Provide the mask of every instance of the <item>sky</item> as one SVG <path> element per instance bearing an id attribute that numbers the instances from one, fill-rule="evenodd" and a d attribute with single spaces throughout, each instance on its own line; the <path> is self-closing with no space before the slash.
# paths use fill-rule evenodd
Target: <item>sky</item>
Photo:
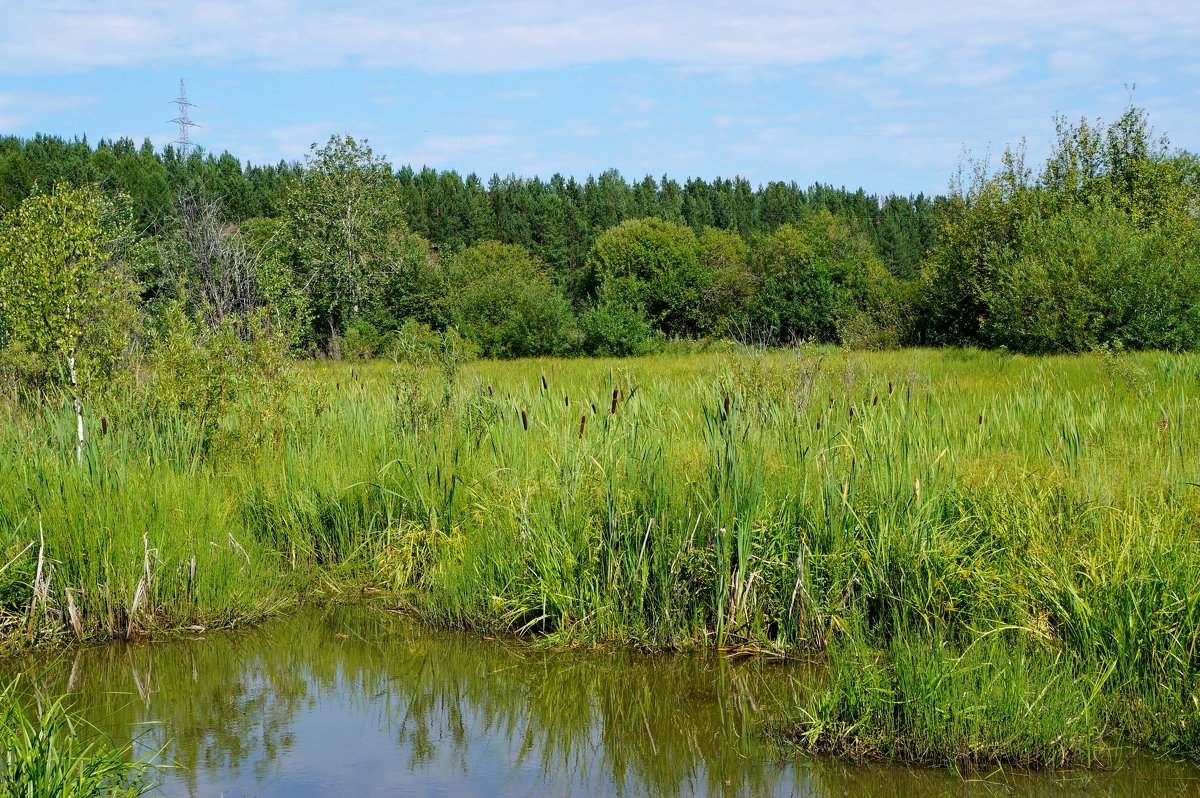
<path id="1" fill-rule="evenodd" d="M 1130 102 L 1147 110 L 1151 124 L 1177 147 L 1200 152 L 1200 3 L 1195 0 L 1056 0 L 794 2 L 467 0 L 424 2 L 257 0 L 242 2 L 0 0 L 0 134 L 148 138 L 159 148 L 179 138 L 174 101 L 185 80 L 194 144 L 256 163 L 302 160 L 311 147 L 340 132 L 365 140 L 392 163 L 494 175 L 585 177 L 615 167 L 628 179 L 744 176 L 756 185 L 775 180 L 864 188 L 873 193 L 943 193 L 963 157 L 996 161 L 1005 147 L 1025 140 L 1030 164 L 1045 158 L 1053 141 L 1055 116 L 1115 121 Z"/>

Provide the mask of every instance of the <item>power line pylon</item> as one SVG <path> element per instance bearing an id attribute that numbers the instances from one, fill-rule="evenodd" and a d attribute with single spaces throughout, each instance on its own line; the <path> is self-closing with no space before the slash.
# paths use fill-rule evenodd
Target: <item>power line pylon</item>
<path id="1" fill-rule="evenodd" d="M 188 108 L 196 106 L 187 100 L 184 80 L 180 79 L 179 97 L 174 102 L 178 108 L 178 116 L 171 121 L 179 124 L 179 137 L 175 142 L 180 147 L 181 160 L 186 161 L 191 144 L 189 136 L 189 128 L 200 126 L 190 121 L 188 113 Z"/>

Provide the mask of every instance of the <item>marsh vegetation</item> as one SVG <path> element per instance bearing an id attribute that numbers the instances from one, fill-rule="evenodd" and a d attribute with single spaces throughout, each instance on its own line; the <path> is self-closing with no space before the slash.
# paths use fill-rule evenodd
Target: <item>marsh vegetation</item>
<path id="1" fill-rule="evenodd" d="M 1116 742 L 1196 757 L 1200 552 L 1196 545 L 1198 440 L 1193 431 L 1200 361 L 1189 355 L 1100 354 L 1046 359 L 977 351 L 864 353 L 810 346 L 783 351 L 751 347 L 627 360 L 458 362 L 446 340 L 410 361 L 300 366 L 289 370 L 289 387 L 267 408 L 253 390 L 228 405 L 201 438 L 192 424 L 170 424 L 128 399 L 99 408 L 82 467 L 69 456 L 75 432 L 70 404 L 33 413 L 9 406 L 0 475 L 6 553 L 0 584 L 8 645 L 155 634 L 183 628 L 245 625 L 306 597 L 381 591 L 397 606 L 432 625 L 532 636 L 562 645 L 619 643 L 649 650 L 707 649 L 828 660 L 831 679 L 797 708 L 793 738 L 814 750 L 935 762 L 1091 763 Z"/>

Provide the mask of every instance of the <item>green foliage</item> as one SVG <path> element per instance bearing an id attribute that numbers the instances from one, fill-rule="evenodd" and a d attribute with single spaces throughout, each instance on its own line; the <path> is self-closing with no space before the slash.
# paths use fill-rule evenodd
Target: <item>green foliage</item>
<path id="1" fill-rule="evenodd" d="M 728 336 L 735 331 L 746 327 L 749 322 L 750 309 L 759 292 L 759 280 L 750 267 L 750 250 L 738 233 L 709 227 L 704 229 L 698 240 L 698 256 L 706 275 L 702 280 L 704 290 L 701 300 L 701 320 L 700 331 L 715 336 Z"/>
<path id="2" fill-rule="evenodd" d="M 33 546 L 32 542 L 20 536 L 21 527 L 18 523 L 15 529 L 0 537 L 0 596 L 0 613 L 16 616 L 26 611 L 30 604 L 35 573 L 35 562 L 28 552 Z"/>
<path id="3" fill-rule="evenodd" d="M 64 706 L 62 698 L 56 699 L 33 716 L 21 704 L 13 681 L 0 690 L 0 798 L 105 798 L 112 796 L 131 798 L 146 794 L 153 787 L 147 760 L 132 760 L 130 750 L 110 747 L 102 742 L 83 743 L 76 725 L 82 722 L 73 718 Z"/>
<path id="4" fill-rule="evenodd" d="M 1115 124 L 1056 121 L 1057 143 L 1036 181 L 1025 166 L 1020 151 L 1006 151 L 1001 170 L 990 176 L 986 164 L 974 164 L 969 181 L 959 180 L 949 201 L 944 222 L 924 271 L 919 333 L 925 340 L 936 343 L 1001 345 L 1027 352 L 1078 351 L 1111 341 L 1135 348 L 1186 348 L 1196 346 L 1195 296 L 1200 277 L 1194 254 L 1200 235 L 1200 188 L 1195 180 L 1194 157 L 1170 153 L 1165 138 L 1154 138 L 1143 110 L 1130 107 Z"/>
<path id="5" fill-rule="evenodd" d="M 293 421 L 291 416 L 296 409 L 289 396 L 302 386 L 294 381 L 287 353 L 287 340 L 273 333 L 262 314 L 228 318 L 213 327 L 188 314 L 182 304 L 175 304 L 164 311 L 155 334 L 156 345 L 146 356 L 137 395 L 144 411 L 161 429 L 182 426 L 190 430 L 194 454 L 201 454 L 217 446 L 245 447 L 279 439 Z"/>
<path id="6" fill-rule="evenodd" d="M 350 136 L 333 136 L 322 149 L 314 144 L 302 176 L 292 184 L 284 207 L 287 241 L 292 246 L 296 285 L 303 286 L 314 315 L 314 334 L 316 342 L 325 343 L 345 331 L 354 322 L 364 319 L 371 324 L 380 307 L 382 290 L 401 251 L 405 231 L 397 189 L 386 162 Z"/>
<path id="7" fill-rule="evenodd" d="M 1125 212 L 1102 205 L 1072 205 L 1051 217 L 1034 214 L 1017 227 L 1016 245 L 1009 250 L 987 296 L 989 313 L 983 332 L 988 341 L 1024 352 L 1087 351 L 1112 342 L 1128 349 L 1191 349 L 1200 345 L 1200 264 L 1196 245 L 1181 247 L 1163 228 L 1147 231 Z"/>
<path id="8" fill-rule="evenodd" d="M 750 319 L 759 330 L 769 330 L 782 340 L 809 339 L 821 341 L 837 341 L 838 322 L 852 316 L 865 302 L 868 275 L 874 258 L 868 243 L 854 232 L 846 221 L 826 211 L 820 211 L 803 221 L 801 226 L 785 225 L 763 239 L 755 252 L 755 272 L 762 286 Z"/>
<path id="9" fill-rule="evenodd" d="M 67 358 L 75 357 L 80 384 L 86 389 L 106 383 L 121 359 L 127 355 L 138 327 L 135 285 L 124 269 L 121 259 L 122 236 L 129 235 L 128 218 L 119 207 L 94 188 L 58 188 L 53 194 L 31 196 L 0 221 L 0 370 L 9 380 L 43 389 L 68 382 Z"/>
<path id="10" fill-rule="evenodd" d="M 290 246 L 286 241 L 286 226 L 280 219 L 254 218 L 242 222 L 236 234 L 245 248 L 255 254 L 253 277 L 255 293 L 262 304 L 255 310 L 265 317 L 271 331 L 285 339 L 292 350 L 299 350 L 308 342 L 313 322 L 313 311 L 308 294 L 298 280 L 298 276 L 290 267 Z"/>
<path id="11" fill-rule="evenodd" d="M 540 265 L 522 248 L 490 241 L 467 248 L 453 258 L 449 266 L 451 317 L 463 335 L 474 343 L 483 355 L 490 357 L 518 357 L 565 354 L 571 346 L 573 319 L 570 306 Z"/>
<path id="12" fill-rule="evenodd" d="M 694 335 L 703 328 L 702 296 L 706 286 L 706 276 L 700 264 L 698 243 L 691 229 L 652 218 L 625 221 L 607 230 L 598 237 L 588 257 L 589 266 L 601 284 L 609 284 L 612 295 L 633 306 L 642 307 L 656 328 L 667 336 Z"/>
<path id="13" fill-rule="evenodd" d="M 392 258 L 392 266 L 382 285 L 380 325 L 394 331 L 407 320 L 414 320 L 433 327 L 445 327 L 450 321 L 447 293 L 449 289 L 448 276 L 437 255 L 426 240 L 415 234 L 403 234 L 396 240 Z"/>
<path id="14" fill-rule="evenodd" d="M 843 344 L 855 349 L 881 349 L 896 348 L 912 339 L 914 330 L 914 315 L 918 305 L 919 285 L 917 280 L 897 277 L 888 272 L 880 261 L 872 259 L 868 262 L 865 283 L 857 300 L 858 308 L 850 315 L 840 320 L 838 326 L 838 337 Z"/>
<path id="15" fill-rule="evenodd" d="M 986 297 L 996 273 L 997 266 L 1015 235 L 1015 226 L 1031 196 L 1026 190 L 1028 177 L 1019 153 L 1008 150 L 1004 156 L 1004 166 L 998 176 L 989 177 L 987 161 L 972 163 L 970 177 L 965 179 L 961 166 L 943 213 L 943 221 L 922 273 L 921 337 L 929 343 L 942 344 L 978 343 L 988 310 Z"/>
<path id="16" fill-rule="evenodd" d="M 397 366 L 394 378 L 398 406 L 398 416 L 402 427 L 412 429 L 438 421 L 451 406 L 463 366 L 476 357 L 476 350 L 470 341 L 463 339 L 453 327 L 439 332 L 422 323 L 410 319 L 397 331 L 392 344 L 391 357 Z M 440 397 L 434 397 L 428 389 L 425 371 L 436 369 L 442 390 Z"/>
<path id="17" fill-rule="evenodd" d="M 601 287 L 597 304 L 581 313 L 578 320 L 578 325 L 582 338 L 582 350 L 590 355 L 605 357 L 622 357 L 642 355 L 654 350 L 656 342 L 655 332 L 642 310 L 617 293 L 610 283 Z"/>
<path id="18" fill-rule="evenodd" d="M 1060 768 L 1067 765 L 1092 765 L 1099 752 L 1104 725 L 1098 699 L 1105 680 L 1103 673 L 1080 679 L 1069 660 L 1008 643 L 997 637 L 983 638 L 962 651 L 942 641 L 913 636 L 895 639 L 886 652 L 878 652 L 855 638 L 831 648 L 828 656 L 832 672 L 828 683 L 809 693 L 804 719 L 794 736 L 805 749 L 859 759 L 884 759 L 972 768 L 1006 765 Z"/>

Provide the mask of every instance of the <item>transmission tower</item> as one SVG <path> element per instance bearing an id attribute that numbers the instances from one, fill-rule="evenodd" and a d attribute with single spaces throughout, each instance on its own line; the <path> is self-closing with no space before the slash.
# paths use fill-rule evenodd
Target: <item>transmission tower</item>
<path id="1" fill-rule="evenodd" d="M 179 124 L 179 137 L 175 143 L 180 146 L 181 159 L 186 161 L 191 144 L 189 136 L 189 128 L 199 126 L 189 120 L 188 108 L 195 107 L 187 98 L 183 78 L 180 82 L 179 96 L 174 102 L 178 108 L 178 117 L 170 121 Z"/>

